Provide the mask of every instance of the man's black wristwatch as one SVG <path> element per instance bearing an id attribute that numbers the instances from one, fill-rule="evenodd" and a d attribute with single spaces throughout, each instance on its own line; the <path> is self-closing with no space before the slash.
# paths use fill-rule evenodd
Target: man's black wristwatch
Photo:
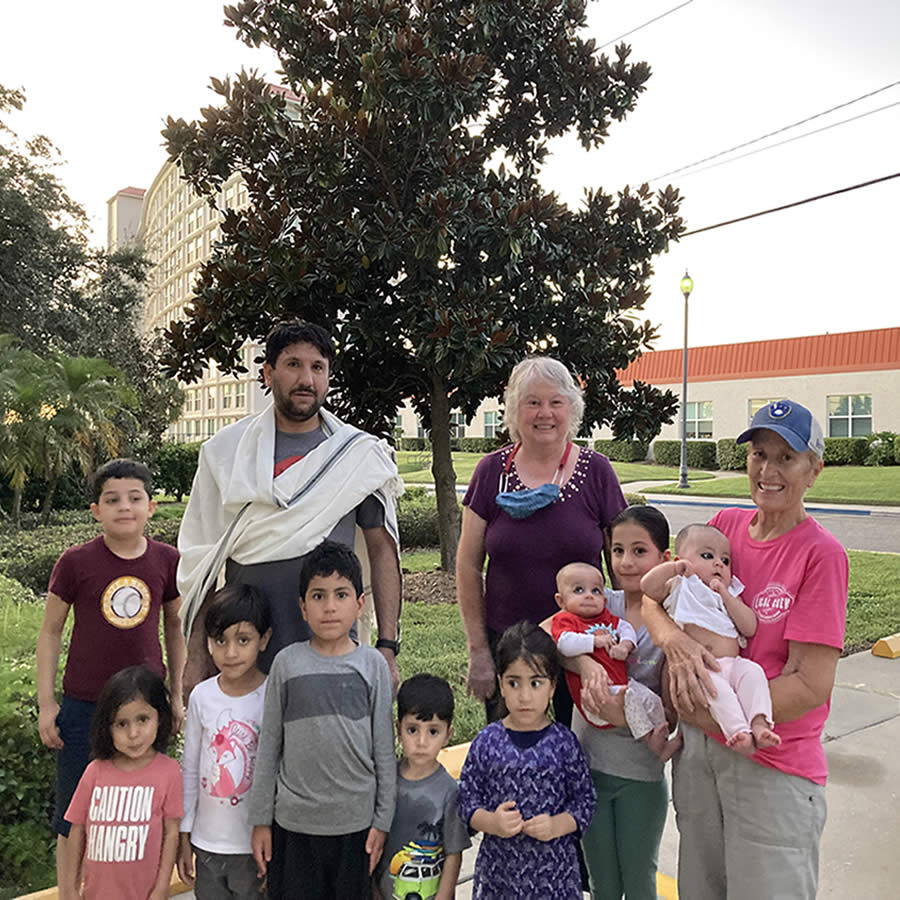
<path id="1" fill-rule="evenodd" d="M 399 655 L 400 649 L 400 641 L 386 638 L 378 638 L 375 645 L 376 649 L 380 649 L 384 648 L 393 651 L 395 657 Z"/>

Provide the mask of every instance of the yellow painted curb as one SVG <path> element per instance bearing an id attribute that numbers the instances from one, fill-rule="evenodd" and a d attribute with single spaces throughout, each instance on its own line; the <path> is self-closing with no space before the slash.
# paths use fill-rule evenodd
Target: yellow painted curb
<path id="1" fill-rule="evenodd" d="M 876 642 L 872 649 L 872 654 L 876 656 L 892 659 L 900 657 L 900 632 L 893 635 L 883 638 Z"/>
<path id="2" fill-rule="evenodd" d="M 438 756 L 438 760 L 455 780 L 459 779 L 461 770 L 471 742 L 447 747 L 440 751 Z"/>
<path id="3" fill-rule="evenodd" d="M 677 885 L 676 880 L 669 876 L 658 872 L 657 875 L 657 892 L 659 900 L 678 900 Z"/>

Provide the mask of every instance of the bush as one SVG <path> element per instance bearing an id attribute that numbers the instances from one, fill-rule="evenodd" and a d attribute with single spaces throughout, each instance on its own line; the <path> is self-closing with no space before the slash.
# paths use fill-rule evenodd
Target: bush
<path id="1" fill-rule="evenodd" d="M 36 593 L 42 594 L 46 591 L 54 563 L 68 547 L 86 542 L 97 536 L 101 530 L 99 524 L 93 521 L 82 524 L 69 524 L 16 532 L 12 531 L 0 534 L 0 572 L 18 581 Z M 180 519 L 149 520 L 147 532 L 150 537 L 176 546 Z"/>
<path id="2" fill-rule="evenodd" d="M 717 442 L 716 458 L 719 470 L 727 470 L 742 471 L 746 469 L 748 450 L 748 444 L 737 444 L 735 439 L 725 437 Z"/>
<path id="3" fill-rule="evenodd" d="M 177 443 L 167 442 L 162 444 L 157 453 L 154 476 L 156 485 L 167 493 L 174 495 L 180 503 L 185 493 L 189 493 L 197 467 L 201 443 Z"/>
<path id="4" fill-rule="evenodd" d="M 647 459 L 648 447 L 646 443 L 636 440 L 596 440 L 593 444 L 594 449 L 608 457 L 611 461 L 630 462 L 643 461 Z"/>
<path id="5" fill-rule="evenodd" d="M 896 465 L 898 461 L 895 455 L 894 446 L 896 435 L 892 432 L 885 431 L 871 434 L 866 438 L 867 450 L 864 465 L 869 466 L 889 466 Z"/>
<path id="6" fill-rule="evenodd" d="M 865 438 L 859 437 L 828 437 L 823 440 L 825 444 L 824 453 L 824 461 L 826 465 L 863 465 L 865 461 L 867 452 L 867 442 Z"/>
<path id="7" fill-rule="evenodd" d="M 426 449 L 428 442 L 426 438 L 422 437 L 403 437 L 400 441 L 400 450 L 414 452 L 423 451 Z"/>
<path id="8" fill-rule="evenodd" d="M 896 435 L 894 439 L 894 451 L 895 459 L 900 460 L 900 435 Z"/>
<path id="9" fill-rule="evenodd" d="M 647 505 L 647 500 L 642 494 L 636 493 L 625 493 L 623 495 L 627 505 L 631 506 L 638 505 Z"/>
<path id="10" fill-rule="evenodd" d="M 439 545 L 436 499 L 434 494 L 421 487 L 408 488 L 398 502 L 397 506 L 398 524 L 402 549 L 407 549 L 411 547 L 431 547 Z"/>
<path id="11" fill-rule="evenodd" d="M 483 454 L 492 452 L 500 447 L 495 438 L 483 437 L 466 437 L 458 439 L 459 450 L 464 452 L 477 453 Z"/>
<path id="12" fill-rule="evenodd" d="M 716 443 L 712 441 L 698 440 L 688 440 L 687 445 L 687 464 L 689 468 L 704 469 L 716 469 Z M 657 440 L 653 445 L 654 460 L 661 465 L 679 467 L 681 459 L 681 441 L 665 441 Z"/>

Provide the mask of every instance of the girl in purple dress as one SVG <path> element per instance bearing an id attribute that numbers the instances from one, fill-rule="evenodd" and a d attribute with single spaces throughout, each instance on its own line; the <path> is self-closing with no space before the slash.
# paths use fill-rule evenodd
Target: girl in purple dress
<path id="1" fill-rule="evenodd" d="M 484 832 L 476 862 L 473 895 L 476 900 L 541 897 L 547 900 L 581 900 L 582 890 L 575 845 L 591 820 L 595 804 L 595 792 L 583 753 L 570 730 L 548 719 L 548 710 L 560 669 L 556 648 L 552 638 L 537 625 L 522 621 L 505 631 L 497 645 L 498 682 L 507 715 L 483 729 L 472 743 L 460 776 L 459 801 L 460 815 L 472 830 Z"/>

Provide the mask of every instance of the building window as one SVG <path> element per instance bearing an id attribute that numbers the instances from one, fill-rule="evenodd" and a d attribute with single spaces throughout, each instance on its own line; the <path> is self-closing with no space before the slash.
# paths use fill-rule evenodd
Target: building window
<path id="1" fill-rule="evenodd" d="M 216 390 L 214 386 L 210 386 L 206 388 L 206 410 L 214 410 L 216 407 Z"/>
<path id="2" fill-rule="evenodd" d="M 235 400 L 234 405 L 236 409 L 243 409 L 246 405 L 246 382 L 240 381 L 235 386 Z"/>
<path id="3" fill-rule="evenodd" d="M 499 412 L 495 411 L 490 412 L 484 412 L 483 416 L 484 426 L 483 424 L 484 436 L 486 438 L 495 438 L 498 430 L 499 430 Z"/>
<path id="4" fill-rule="evenodd" d="M 828 437 L 850 437 L 865 436 L 872 433 L 872 399 L 871 394 L 855 394 L 853 395 L 831 395 L 827 397 L 828 417 Z"/>
<path id="5" fill-rule="evenodd" d="M 206 426 L 207 436 L 214 436 L 216 429 L 216 422 L 214 418 L 208 418 L 206 421 Z"/>
<path id="6" fill-rule="evenodd" d="M 231 409 L 233 405 L 234 395 L 234 385 L 230 384 L 227 384 L 222 386 L 222 409 Z"/>
<path id="7" fill-rule="evenodd" d="M 686 431 L 688 439 L 711 439 L 713 434 L 712 419 L 712 402 L 704 401 L 702 402 L 688 402 L 686 413 Z"/>
<path id="8" fill-rule="evenodd" d="M 465 437 L 465 430 L 466 422 L 462 412 L 450 412 L 450 435 L 451 439 Z"/>
<path id="9" fill-rule="evenodd" d="M 423 425 L 422 420 L 417 417 L 417 438 L 424 438 L 428 436 L 425 430 Z"/>

